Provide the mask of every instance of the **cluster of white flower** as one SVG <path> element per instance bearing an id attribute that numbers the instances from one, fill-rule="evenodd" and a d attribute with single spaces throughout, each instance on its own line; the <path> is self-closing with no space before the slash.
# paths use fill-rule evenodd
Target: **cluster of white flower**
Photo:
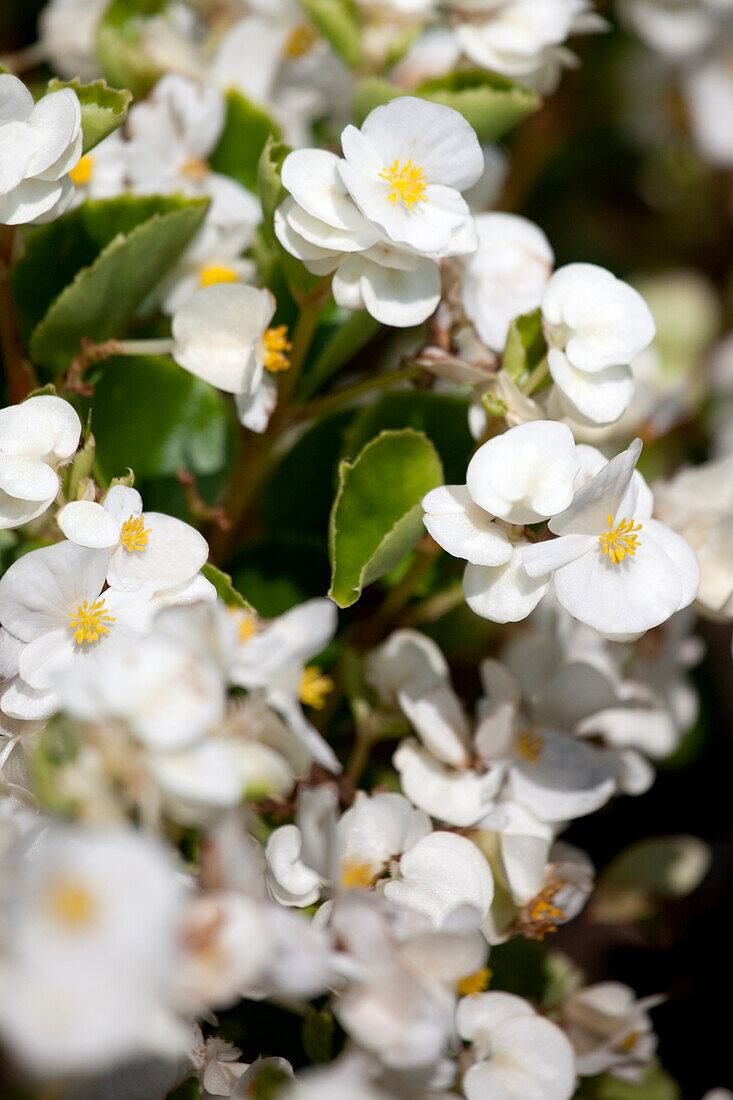
<path id="1" fill-rule="evenodd" d="M 718 423 L 715 456 L 693 467 L 674 459 L 636 470 L 645 444 L 680 422 L 692 398 L 678 383 L 718 325 L 704 321 L 687 345 L 655 298 L 591 262 L 559 265 L 543 229 L 518 214 L 493 210 L 504 167 L 467 119 L 551 92 L 573 58 L 567 39 L 607 26 L 588 0 L 332 0 L 189 0 L 110 6 L 97 0 L 52 0 L 42 14 L 36 55 L 66 77 L 120 72 L 140 85 L 129 111 L 100 83 L 52 89 L 36 101 L 17 76 L 0 74 L 0 348 L 9 402 L 0 412 L 0 1070 L 39 1097 L 160 1100 L 191 1079 L 201 1100 L 258 1096 L 291 1100 L 570 1100 L 593 1077 L 602 1096 L 610 1078 L 641 1087 L 659 1072 L 651 1012 L 661 1001 L 611 979 L 590 984 L 574 962 L 571 922 L 582 914 L 592 936 L 597 870 L 568 827 L 653 785 L 656 765 L 678 752 L 701 712 L 689 670 L 703 657 L 694 616 L 733 621 L 733 459 L 729 427 Z M 713 48 L 730 4 L 632 0 L 627 19 L 666 52 Z M 643 914 L 697 887 L 710 863 L 702 841 L 680 837 L 680 859 L 632 883 Z M 157 411 L 124 404 L 126 355 L 160 381 L 159 464 L 142 439 Z M 201 460 L 196 473 L 223 475 L 212 490 L 183 467 L 220 409 L 221 465 Z M 273 543 L 289 557 L 284 584 L 257 584 L 254 550 L 274 558 Z M 102 445 L 121 417 L 121 440 L 142 455 L 137 482 Z M 453 629 L 431 631 L 451 613 L 477 630 L 459 663 Z M 154 235 L 180 213 L 197 214 L 209 206 L 185 241 Z M 138 214 L 159 280 L 134 282 L 144 261 Z M 333 498 L 329 532 L 315 530 L 324 486 Z M 374 395 L 396 384 L 399 400 L 384 413 Z M 458 469 L 466 484 L 444 484 L 439 458 Z M 662 384 L 669 343 L 684 363 Z M 730 353 L 715 383 L 732 396 Z M 347 108 L 356 84 L 361 109 L 355 126 Z M 320 566 L 329 551 L 333 577 L 329 596 Z M 247 1022 L 273 1013 L 270 1034 Z M 165 379 L 179 387 L 172 413 Z M 349 572 L 351 600 L 336 581 Z"/>

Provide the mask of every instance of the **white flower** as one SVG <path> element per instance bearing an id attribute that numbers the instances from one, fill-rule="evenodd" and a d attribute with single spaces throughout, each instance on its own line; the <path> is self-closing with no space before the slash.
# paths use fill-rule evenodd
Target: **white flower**
<path id="1" fill-rule="evenodd" d="M 80 158 L 82 146 L 81 109 L 77 93 L 67 88 L 45 95 L 35 105 L 32 95 L 18 77 L 3 72 L 0 76 L 0 224 L 12 225 L 49 220 L 63 212 L 73 196 L 73 185 L 68 174 Z"/>
<path id="2" fill-rule="evenodd" d="M 283 1095 L 283 1100 L 344 1100 L 345 1096 L 352 1100 L 389 1100 L 393 1094 L 382 1089 L 374 1079 L 377 1075 L 374 1065 L 363 1055 L 352 1053 L 342 1056 L 334 1062 L 324 1067 L 310 1068 L 298 1073 L 297 1083 L 287 1088 Z"/>
<path id="3" fill-rule="evenodd" d="M 385 897 L 397 905 L 420 913 L 427 917 L 436 928 L 441 928 L 452 914 L 464 906 L 470 906 L 476 913 L 479 921 L 486 919 L 494 894 L 493 877 L 488 863 L 476 845 L 468 839 L 449 832 L 435 831 L 424 837 L 402 855 L 399 864 L 399 876 L 386 884 L 384 888 Z"/>
<path id="4" fill-rule="evenodd" d="M 96 665 L 109 649 L 147 632 L 153 612 L 149 587 L 130 593 L 107 589 L 103 591 L 109 560 L 107 551 L 86 549 L 65 542 L 32 551 L 15 562 L 0 580 L 0 624 L 21 645 L 17 660 L 18 676 L 6 689 L 2 698 L 2 709 L 13 718 L 46 718 L 58 708 L 56 692 L 57 680 L 78 663 Z"/>
<path id="5" fill-rule="evenodd" d="M 584 1077 L 609 1072 L 622 1079 L 637 1084 L 641 1082 L 643 1071 L 653 1060 L 657 1043 L 648 1010 L 665 1000 L 660 995 L 638 1000 L 629 986 L 609 981 L 590 986 L 572 993 L 564 1000 L 562 1008 L 562 1020 L 565 1032 L 575 1048 L 577 1072 Z"/>
<path id="6" fill-rule="evenodd" d="M 287 353 L 290 349 L 285 326 L 267 328 L 275 310 L 275 300 L 269 291 L 240 284 L 223 282 L 200 289 L 179 308 L 173 318 L 173 357 L 185 369 L 224 391 L 235 394 L 240 420 L 253 431 L 264 431 L 276 401 L 276 386 L 270 375 L 289 368 Z"/>
<path id="7" fill-rule="evenodd" d="M 91 501 L 79 501 L 68 503 L 58 514 L 58 524 L 67 539 L 82 547 L 107 550 L 111 554 L 106 579 L 111 588 L 123 591 L 134 591 L 148 585 L 155 592 L 178 587 L 193 581 L 208 557 L 208 546 L 205 539 L 193 528 L 179 519 L 158 512 L 143 512 L 142 498 L 135 489 L 116 484 L 108 491 L 101 505 Z"/>
<path id="8" fill-rule="evenodd" d="M 694 553 L 682 538 L 651 517 L 652 497 L 643 480 L 634 474 L 642 443 L 638 440 L 613 459 L 577 492 L 570 507 L 550 520 L 549 528 L 558 538 L 524 548 L 523 565 L 531 577 L 551 576 L 557 600 L 576 618 L 604 634 L 617 637 L 637 635 L 660 624 L 693 601 L 700 585 L 700 568 Z"/>
<path id="9" fill-rule="evenodd" d="M 173 1014 L 173 985 L 177 960 L 177 936 L 182 902 L 176 867 L 167 851 L 131 830 L 84 831 L 68 826 L 48 825 L 34 844 L 18 854 L 14 867 L 13 890 L 4 891 L 2 981 L 5 995 L 0 1006 L 0 1029 L 13 1054 L 36 1073 L 60 1075 L 104 1069 L 111 1063 L 148 1053 L 172 1056 L 184 1053 L 186 1033 Z"/>
<path id="10" fill-rule="evenodd" d="M 651 312 L 637 291 L 602 268 L 589 264 L 571 264 L 555 272 L 549 282 L 542 300 L 543 327 L 550 350 L 548 356 L 550 373 L 570 412 L 594 424 L 606 424 L 617 420 L 630 404 L 635 389 L 629 364 L 653 341 L 656 329 Z"/>
<path id="11" fill-rule="evenodd" d="M 95 38 L 98 23 L 105 10 L 107 0 L 50 0 L 40 12 L 38 25 L 39 42 L 44 54 L 50 61 L 53 69 L 67 80 L 78 76 L 84 81 L 93 79 L 99 75 L 99 68 L 95 55 Z"/>
<path id="12" fill-rule="evenodd" d="M 570 1100 L 575 1088 L 575 1070 L 573 1049 L 562 1031 L 547 1019 L 539 1016 L 527 1001 L 510 993 L 492 992 L 465 997 L 460 1001 L 456 1015 L 456 1025 L 460 1036 L 471 1043 L 470 1052 L 473 1062 L 463 1076 L 462 1089 L 468 1100 Z"/>
<path id="13" fill-rule="evenodd" d="M 71 206 L 77 206 L 87 199 L 105 199 L 117 197 L 126 190 L 128 144 L 124 139 L 122 132 L 118 129 L 112 133 L 96 146 L 93 151 L 82 156 L 69 174 L 76 191 Z"/>
<path id="14" fill-rule="evenodd" d="M 699 52 L 713 39 L 716 29 L 716 20 L 712 17 L 716 0 L 675 0 L 674 4 L 666 0 L 619 0 L 619 13 L 624 20 L 651 48 L 668 57 L 675 59 L 683 59 Z"/>
<path id="15" fill-rule="evenodd" d="M 230 674 L 233 683 L 261 694 L 303 743 L 317 762 L 332 771 L 340 772 L 341 766 L 334 752 L 302 711 L 301 702 L 320 710 L 333 686 L 332 681 L 307 662 L 328 646 L 337 628 L 336 606 L 329 599 L 313 599 L 295 607 L 272 621 L 261 626 L 251 615 L 233 613 L 231 617 L 239 643 Z"/>
<path id="16" fill-rule="evenodd" d="M 402 328 L 422 322 L 437 308 L 441 290 L 437 258 L 473 252 L 477 237 L 468 207 L 460 193 L 477 181 L 483 169 L 483 155 L 475 134 L 459 113 L 452 109 L 405 96 L 373 110 L 360 131 L 349 125 L 342 134 L 343 159 L 322 150 L 308 149 L 289 154 L 282 167 L 282 182 L 291 195 L 276 211 L 275 230 L 282 245 L 317 275 L 333 274 L 333 292 L 337 303 L 351 310 L 365 308 L 380 322 Z"/>
<path id="17" fill-rule="evenodd" d="M 711 58 L 687 76 L 683 87 L 688 108 L 693 136 L 702 156 L 714 165 L 725 168 L 733 166 L 733 141 L 731 137 L 731 126 L 733 122 L 733 78 L 725 53 L 723 56 Z"/>
<path id="18" fill-rule="evenodd" d="M 60 486 L 56 468 L 68 461 L 77 449 L 81 428 L 79 417 L 71 405 L 56 396 L 42 395 L 0 410 L 0 529 L 17 527 L 36 518 L 46 511 L 58 493 Z"/>
<path id="19" fill-rule="evenodd" d="M 462 278 L 462 302 L 466 314 L 473 323 L 481 339 L 489 349 L 498 352 L 504 350 L 511 320 L 539 307 L 554 264 L 554 255 L 545 234 L 528 219 L 505 213 L 478 214 L 475 220 L 479 242 L 477 251 L 467 262 Z"/>

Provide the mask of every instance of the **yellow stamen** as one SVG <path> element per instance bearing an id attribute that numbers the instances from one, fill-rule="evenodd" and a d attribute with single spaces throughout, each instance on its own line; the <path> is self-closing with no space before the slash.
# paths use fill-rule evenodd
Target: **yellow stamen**
<path id="1" fill-rule="evenodd" d="M 386 167 L 380 174 L 380 178 L 385 180 L 391 188 L 388 200 L 395 204 L 401 199 L 411 211 L 418 202 L 428 201 L 425 194 L 428 184 L 422 167 L 412 165 L 411 158 L 404 166 L 400 166 L 400 161 L 396 158 L 394 164 L 390 167 Z"/>
<path id="2" fill-rule="evenodd" d="M 245 611 L 239 623 L 238 632 L 240 642 L 245 643 L 251 636 L 257 632 L 258 626 L 256 616 Z"/>
<path id="3" fill-rule="evenodd" d="M 237 281 L 238 277 L 237 273 L 231 268 L 221 265 L 212 265 L 203 267 L 199 270 L 199 284 L 201 288 L 222 283 L 231 283 Z"/>
<path id="4" fill-rule="evenodd" d="M 295 28 L 288 39 L 283 50 L 283 57 L 290 60 L 297 60 L 308 55 L 319 38 L 314 27 L 307 23 L 302 23 Z"/>
<path id="5" fill-rule="evenodd" d="M 344 889 L 367 889 L 371 887 L 376 876 L 370 864 L 350 860 L 346 860 L 342 865 L 341 872 L 341 884 Z"/>
<path id="6" fill-rule="evenodd" d="M 90 643 L 98 641 L 102 635 L 109 633 L 109 627 L 105 624 L 114 622 L 115 618 L 108 614 L 104 599 L 100 599 L 90 605 L 85 601 L 78 606 L 76 612 L 69 612 L 70 624 L 75 641 L 79 644 Z"/>
<path id="7" fill-rule="evenodd" d="M 88 183 L 92 177 L 94 166 L 94 158 L 88 154 L 81 157 L 75 166 L 70 170 L 69 175 L 72 183 L 76 186 L 82 186 Z"/>
<path id="8" fill-rule="evenodd" d="M 300 687 L 300 698 L 303 703 L 316 709 L 324 709 L 326 697 L 334 688 L 333 680 L 326 675 L 322 674 L 321 669 L 316 666 L 310 666 L 304 669 Z"/>
<path id="9" fill-rule="evenodd" d="M 129 552 L 141 552 L 147 547 L 150 531 L 150 529 L 145 529 L 143 517 L 136 517 L 132 514 L 122 526 L 120 540 L 124 549 Z"/>
<path id="10" fill-rule="evenodd" d="M 207 179 L 210 170 L 208 165 L 202 158 L 192 157 L 186 160 L 181 167 L 181 174 L 195 182 L 202 182 Z"/>
<path id="11" fill-rule="evenodd" d="M 96 908 L 93 896 L 89 892 L 82 884 L 71 881 L 59 880 L 51 884 L 47 894 L 47 907 L 53 918 L 60 924 L 73 929 L 79 928 L 89 925 L 93 920 Z"/>
<path id="12" fill-rule="evenodd" d="M 485 967 L 472 974 L 465 977 L 458 982 L 456 987 L 459 996 L 463 996 L 476 995 L 486 991 L 488 989 L 493 973 L 489 967 Z"/>
<path id="13" fill-rule="evenodd" d="M 640 544 L 637 532 L 642 530 L 642 523 L 634 525 L 633 520 L 622 519 L 614 528 L 614 518 L 610 513 L 608 517 L 609 530 L 598 537 L 602 547 L 602 553 L 610 558 L 617 565 L 628 555 L 633 557 Z"/>
<path id="14" fill-rule="evenodd" d="M 519 734 L 519 744 L 518 749 L 519 755 L 532 764 L 537 763 L 542 751 L 544 743 L 544 738 L 540 735 L 533 735 L 531 731 L 524 731 Z"/>
<path id="15" fill-rule="evenodd" d="M 639 1030 L 630 1032 L 617 1046 L 617 1049 L 621 1052 L 626 1053 L 630 1053 L 636 1046 L 642 1034 Z"/>
<path id="16" fill-rule="evenodd" d="M 292 345 L 287 338 L 287 325 L 281 325 L 267 330 L 262 336 L 264 365 L 267 370 L 274 373 L 286 370 L 290 367 L 290 360 L 287 353 L 292 349 Z"/>

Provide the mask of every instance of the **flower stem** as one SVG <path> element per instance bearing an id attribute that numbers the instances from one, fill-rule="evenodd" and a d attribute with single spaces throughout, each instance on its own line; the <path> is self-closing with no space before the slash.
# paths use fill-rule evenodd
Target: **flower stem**
<path id="1" fill-rule="evenodd" d="M 18 403 L 24 400 L 30 392 L 39 387 L 39 382 L 32 364 L 26 359 L 19 330 L 15 300 L 10 276 L 16 228 L 3 225 L 0 229 L 0 346 L 9 396 L 12 403 Z"/>
<path id="2" fill-rule="evenodd" d="M 170 355 L 174 345 L 173 339 L 168 338 L 148 339 L 120 341 L 116 342 L 115 354 L 126 356 L 147 356 Z"/>
<path id="3" fill-rule="evenodd" d="M 294 414 L 297 421 L 328 415 L 349 406 L 363 396 L 399 385 L 418 376 L 421 368 L 414 365 L 403 369 L 370 378 L 301 406 Z"/>
<path id="4" fill-rule="evenodd" d="M 546 355 L 533 370 L 525 382 L 522 387 L 522 392 L 528 396 L 536 391 L 549 375 L 549 362 Z"/>

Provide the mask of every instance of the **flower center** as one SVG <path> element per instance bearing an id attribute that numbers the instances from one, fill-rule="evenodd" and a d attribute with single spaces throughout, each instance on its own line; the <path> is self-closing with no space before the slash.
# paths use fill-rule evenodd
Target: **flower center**
<path id="1" fill-rule="evenodd" d="M 320 668 L 316 666 L 310 666 L 304 669 L 300 686 L 300 698 L 303 703 L 316 709 L 324 709 L 326 697 L 334 688 L 333 680 L 322 673 Z"/>
<path id="2" fill-rule="evenodd" d="M 125 522 L 122 527 L 120 540 L 123 547 L 127 552 L 141 552 L 147 547 L 150 531 L 150 529 L 144 529 L 144 521 L 142 516 L 136 517 L 132 514 Z"/>
<path id="3" fill-rule="evenodd" d="M 403 167 L 396 158 L 394 164 L 390 167 L 386 167 L 380 174 L 380 178 L 385 180 L 390 186 L 389 201 L 396 204 L 401 199 L 411 211 L 418 202 L 426 202 L 427 198 L 425 194 L 428 184 L 421 166 L 413 166 L 411 158 Z"/>
<path id="4" fill-rule="evenodd" d="M 257 620 L 255 616 L 247 612 L 244 612 L 238 626 L 238 634 L 240 642 L 244 643 L 253 635 L 257 632 Z"/>
<path id="5" fill-rule="evenodd" d="M 70 170 L 69 175 L 72 182 L 75 186 L 82 186 L 88 183 L 92 177 L 94 166 L 94 158 L 88 154 L 81 157 L 75 166 Z"/>
<path id="6" fill-rule="evenodd" d="M 519 755 L 532 764 L 537 763 L 541 754 L 544 742 L 542 735 L 535 735 L 530 731 L 524 731 L 519 734 L 519 744 L 518 749 Z"/>
<path id="7" fill-rule="evenodd" d="M 184 161 L 180 170 L 182 175 L 195 182 L 202 182 L 207 179 L 210 171 L 208 164 L 203 159 L 196 157 L 190 157 Z"/>
<path id="8" fill-rule="evenodd" d="M 459 996 L 477 995 L 487 990 L 493 975 L 490 967 L 485 967 L 459 980 L 456 987 Z"/>
<path id="9" fill-rule="evenodd" d="M 77 929 L 91 924 L 94 918 L 96 908 L 93 896 L 82 884 L 68 880 L 60 879 L 52 883 L 47 893 L 46 901 L 48 910 L 56 922 L 70 929 Z"/>
<path id="10" fill-rule="evenodd" d="M 306 56 L 311 52 L 318 39 L 315 28 L 309 24 L 303 23 L 295 28 L 285 44 L 283 51 L 284 58 L 291 60 L 297 60 Z"/>
<path id="11" fill-rule="evenodd" d="M 90 643 L 98 641 L 102 635 L 109 633 L 109 627 L 105 624 L 114 622 L 115 618 L 108 614 L 104 599 L 100 599 L 89 605 L 86 600 L 77 607 L 76 612 L 69 612 L 70 624 L 74 639 L 79 644 Z"/>
<path id="12" fill-rule="evenodd" d="M 202 288 L 216 284 L 236 282 L 238 277 L 236 271 L 226 266 L 220 265 L 203 266 L 199 272 L 199 284 Z"/>
<path id="13" fill-rule="evenodd" d="M 292 345 L 287 338 L 287 325 L 281 325 L 266 330 L 262 337 L 264 365 L 267 370 L 274 373 L 286 370 L 290 367 L 290 360 L 287 353 L 292 349 Z"/>
<path id="14" fill-rule="evenodd" d="M 341 884 L 344 889 L 367 889 L 371 887 L 374 881 L 375 876 L 372 868 L 370 864 L 347 859 L 342 865 L 341 876 Z"/>
<path id="15" fill-rule="evenodd" d="M 641 523 L 634 525 L 633 521 L 622 518 L 614 528 L 614 517 L 609 514 L 608 518 L 609 530 L 598 537 L 602 547 L 602 553 L 607 556 L 616 564 L 620 563 L 627 555 L 633 557 L 640 543 L 637 533 L 643 528 Z"/>

